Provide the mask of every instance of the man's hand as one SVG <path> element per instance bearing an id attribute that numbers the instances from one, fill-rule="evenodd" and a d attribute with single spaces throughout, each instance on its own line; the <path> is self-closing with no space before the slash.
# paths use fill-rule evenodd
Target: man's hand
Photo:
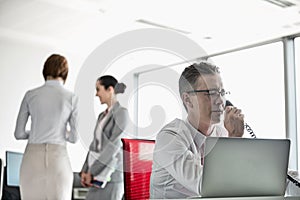
<path id="1" fill-rule="evenodd" d="M 81 185 L 84 187 L 90 187 L 92 186 L 91 182 L 92 180 L 92 175 L 89 173 L 82 172 L 81 175 Z"/>
<path id="2" fill-rule="evenodd" d="M 225 110 L 225 114 L 224 125 L 227 130 L 229 134 L 229 137 L 242 137 L 244 132 L 244 116 L 241 112 L 241 110 L 236 108 L 236 107 L 231 106 L 227 106 Z"/>

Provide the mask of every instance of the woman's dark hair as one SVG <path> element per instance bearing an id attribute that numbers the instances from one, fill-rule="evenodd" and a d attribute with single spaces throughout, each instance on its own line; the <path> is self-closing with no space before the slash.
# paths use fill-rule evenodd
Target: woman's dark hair
<path id="1" fill-rule="evenodd" d="M 105 89 L 108 89 L 111 85 L 114 88 L 115 92 L 115 94 L 121 93 L 125 93 L 124 92 L 126 88 L 126 85 L 123 83 L 118 83 L 118 82 L 114 77 L 109 75 L 104 75 L 106 76 L 102 76 L 97 79 L 101 85 L 103 85 Z"/>
<path id="2" fill-rule="evenodd" d="M 48 76 L 52 76 L 50 77 L 56 78 L 60 77 L 65 81 L 67 77 L 68 73 L 68 64 L 66 58 L 60 55 L 56 54 L 53 54 L 49 57 L 48 57 L 44 64 L 43 72 L 43 76 L 46 81 L 47 77 Z"/>

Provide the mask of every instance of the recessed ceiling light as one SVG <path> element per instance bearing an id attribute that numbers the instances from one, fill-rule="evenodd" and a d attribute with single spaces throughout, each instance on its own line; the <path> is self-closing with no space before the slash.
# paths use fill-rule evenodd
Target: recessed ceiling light
<path id="1" fill-rule="evenodd" d="M 190 34 L 191 32 L 180 29 L 175 28 L 168 26 L 160 24 L 147 20 L 142 19 L 139 19 L 135 21 L 137 22 L 153 26 L 160 27 L 158 28 L 163 28 L 172 30 L 186 34 Z"/>
<path id="2" fill-rule="evenodd" d="M 202 38 L 208 40 L 212 39 L 213 38 L 209 36 L 205 36 L 205 37 Z"/>
<path id="3" fill-rule="evenodd" d="M 296 26 L 300 26 L 300 21 L 296 22 L 293 24 Z"/>
<path id="4" fill-rule="evenodd" d="M 101 13 L 105 13 L 107 11 L 101 8 L 97 10 Z"/>
<path id="5" fill-rule="evenodd" d="M 289 7 L 297 5 L 296 4 L 290 1 L 286 0 L 262 0 L 265 1 L 274 5 L 284 8 Z"/>
<path id="6" fill-rule="evenodd" d="M 282 28 L 287 28 L 285 29 L 292 28 L 292 26 L 290 25 L 283 25 Z"/>

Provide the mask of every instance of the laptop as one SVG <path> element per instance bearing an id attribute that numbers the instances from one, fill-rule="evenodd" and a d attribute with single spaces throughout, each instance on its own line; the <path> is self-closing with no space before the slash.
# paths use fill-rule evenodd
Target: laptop
<path id="1" fill-rule="evenodd" d="M 201 197 L 241 197 L 264 196 L 284 196 L 285 192 L 289 158 L 290 142 L 288 139 L 260 139 L 242 138 L 208 137 L 205 144 L 205 153 L 203 169 L 203 174 L 201 186 Z"/>

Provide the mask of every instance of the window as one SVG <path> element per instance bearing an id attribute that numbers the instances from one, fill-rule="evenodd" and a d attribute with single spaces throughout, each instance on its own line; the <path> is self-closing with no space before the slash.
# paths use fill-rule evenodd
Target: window
<path id="1" fill-rule="evenodd" d="M 257 47 L 210 58 L 212 59 L 210 60 L 220 67 L 221 75 L 222 76 L 225 89 L 232 93 L 227 98 L 236 106 L 242 109 L 242 110 L 245 115 L 245 122 L 249 124 L 258 138 L 285 138 L 285 109 L 284 76 L 283 47 L 283 43 L 280 42 Z"/>
<path id="2" fill-rule="evenodd" d="M 295 39 L 295 56 L 296 74 L 296 90 L 297 106 L 297 133 L 299 134 L 300 132 L 300 103 L 299 105 L 300 97 L 300 86 L 299 88 L 300 80 L 300 68 L 299 70 L 300 64 L 300 59 L 298 55 L 300 54 L 300 38 L 298 37 L 296 38 Z M 300 150 L 299 146 L 300 140 L 300 136 L 298 135 L 297 137 L 298 141 L 298 170 L 300 166 L 300 158 L 299 160 Z"/>

